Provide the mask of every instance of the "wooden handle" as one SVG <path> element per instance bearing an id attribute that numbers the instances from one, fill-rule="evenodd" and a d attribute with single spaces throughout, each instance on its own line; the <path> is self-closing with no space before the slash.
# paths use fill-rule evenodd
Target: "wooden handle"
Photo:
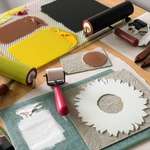
<path id="1" fill-rule="evenodd" d="M 136 47 L 137 45 L 138 47 L 139 40 L 126 32 L 119 28 L 116 28 L 114 34 L 115 32 L 115 36 L 116 35 L 127 42 L 131 45 Z"/>
<path id="2" fill-rule="evenodd" d="M 146 56 L 146 60 L 145 58 L 141 66 L 143 68 L 149 67 L 150 65 L 150 54 L 147 58 Z"/>
<path id="3" fill-rule="evenodd" d="M 135 61 L 136 63 L 141 61 L 145 59 L 146 57 L 150 55 L 150 46 L 149 46 L 145 48 L 141 53 L 136 56 Z"/>

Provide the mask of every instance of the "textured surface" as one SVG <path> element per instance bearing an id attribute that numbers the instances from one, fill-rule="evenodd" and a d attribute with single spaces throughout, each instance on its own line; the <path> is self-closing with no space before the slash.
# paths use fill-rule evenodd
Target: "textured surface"
<path id="1" fill-rule="evenodd" d="M 92 51 L 94 52 L 99 52 L 103 54 L 107 57 L 107 61 L 104 65 L 97 67 L 93 67 L 86 64 L 83 60 L 83 56 L 89 52 L 87 51 L 81 52 L 75 53 L 77 54 L 68 55 L 60 59 L 60 61 L 64 69 L 67 74 L 71 74 L 75 73 L 80 72 L 91 70 L 97 69 L 99 68 L 103 68 L 111 66 L 111 62 L 108 57 L 105 51 L 101 48 L 97 48 Z M 71 62 L 73 63 L 70 63 Z"/>
<path id="2" fill-rule="evenodd" d="M 52 127 L 53 125 L 56 126 L 55 125 L 53 121 L 48 118 L 47 121 L 42 119 L 46 118 L 44 117 L 38 117 L 40 111 L 46 112 L 51 114 L 53 118 L 61 127 L 64 131 L 63 135 L 64 135 L 65 139 L 64 141 L 57 144 L 51 149 L 56 150 L 69 150 L 73 149 L 78 150 L 88 150 L 87 146 L 86 145 L 83 141 L 71 122 L 70 123 L 69 118 L 64 118 L 58 114 L 55 108 L 54 97 L 53 92 L 46 94 L 29 100 L 15 105 L 9 108 L 2 110 L 1 111 L 0 115 L 3 119 L 6 125 L 7 130 L 10 138 L 12 142 L 15 147 L 15 150 L 28 150 L 32 148 L 28 146 L 33 146 L 33 143 L 35 148 L 39 148 L 38 144 L 41 146 L 44 141 L 45 143 L 48 139 L 43 135 L 50 135 L 54 138 L 58 137 L 59 132 L 58 131 L 55 126 L 55 133 L 52 131 L 47 134 L 47 128 Z M 34 113 L 31 109 L 31 114 L 27 114 L 32 118 L 26 119 L 27 115 L 26 113 L 29 112 L 29 107 L 38 104 L 36 103 L 40 103 L 41 107 L 39 111 L 35 110 L 34 108 Z M 28 111 L 23 112 L 26 114 L 19 115 L 17 114 L 21 114 L 20 112 L 25 110 L 25 108 L 28 108 Z M 38 130 L 40 126 L 38 126 L 39 122 L 44 128 L 42 130 Z M 41 135 L 45 137 L 39 141 L 39 135 Z M 48 150 L 51 148 L 45 146 L 44 150 Z M 50 139 L 48 140 L 55 141 L 60 139 Z M 33 121 L 33 116 L 34 117 L 34 121 L 37 120 L 36 123 L 31 121 Z M 36 129 L 37 129 L 37 134 L 34 133 Z M 43 126 L 45 123 L 47 124 L 46 127 Z M 41 142 L 39 143 L 35 143 L 35 141 L 37 141 Z M 49 146 L 54 144 L 52 142 Z M 35 111 L 37 111 L 37 115 L 36 115 Z M 28 130 L 24 130 L 26 129 L 24 128 L 28 128 Z M 37 149 L 39 150 L 43 150 L 44 149 Z M 23 115 L 25 116 L 23 117 L 21 116 Z M 26 127 L 25 127 L 25 123 L 26 123 Z M 33 142 L 33 138 L 34 136 L 34 140 Z M 34 134 L 32 137 L 33 132 Z M 36 124 L 37 126 L 34 125 Z M 33 131 L 32 129 L 33 126 Z"/>
<path id="3" fill-rule="evenodd" d="M 106 71 L 108 72 L 98 74 L 87 79 L 81 81 L 72 85 L 67 86 L 63 88 L 65 95 L 68 99 L 69 106 L 71 111 L 70 118 L 74 123 L 78 130 L 78 131 L 84 139 L 84 140 L 89 146 L 92 150 L 96 150 L 100 148 L 105 147 L 126 137 L 127 136 L 119 135 L 119 138 L 110 137 L 107 135 L 102 135 L 96 132 L 95 129 L 89 127 L 84 125 L 78 117 L 78 114 L 74 106 L 73 97 L 77 94 L 78 94 L 81 89 L 89 82 L 106 75 L 112 73 L 112 71 Z M 24 140 L 23 142 L 21 136 L 19 136 L 19 140 L 22 140 L 18 143 L 18 139 L 17 137 L 21 134 L 20 133 L 16 127 L 16 121 L 14 114 L 16 109 L 26 105 L 29 104 L 41 101 L 50 109 L 52 114 L 55 118 L 57 122 L 59 122 L 63 127 L 64 129 L 64 125 L 62 125 L 64 123 L 68 130 L 68 126 L 67 126 L 65 121 L 61 119 L 60 118 L 56 112 L 52 97 L 48 94 L 43 95 L 24 102 L 21 102 L 7 109 L 2 110 L 1 112 L 1 116 L 4 120 L 6 124 L 6 126 L 13 143 L 17 143 L 19 144 L 22 143 L 23 146 L 24 144 Z M 139 143 L 139 142 L 144 140 L 150 138 L 150 130 L 146 130 L 129 138 L 112 146 L 109 148 L 110 150 L 114 149 L 115 150 L 126 149 L 135 144 Z M 124 71 L 120 72 L 116 72 L 109 76 L 109 78 L 113 77 L 115 79 L 121 78 L 122 80 L 127 81 L 136 85 L 137 89 L 142 89 L 140 90 L 144 91 L 144 95 L 145 97 L 149 96 L 149 90 L 141 83 L 137 80 L 136 81 L 135 77 L 128 72 L 127 71 Z M 139 131 L 138 129 L 138 132 L 143 130 L 145 128 L 149 128 L 150 116 L 145 119 L 146 123 L 142 126 L 141 126 Z M 74 143 L 74 139 L 70 140 Z M 12 123 L 13 125 L 13 131 L 12 128 Z M 127 75 L 124 77 L 125 73 Z M 146 112 L 149 113 L 149 111 Z"/>
<path id="4" fill-rule="evenodd" d="M 103 133 L 107 132 L 110 136 L 118 136 L 119 133 L 125 134 L 129 135 L 130 131 L 134 131 L 138 130 L 140 125 L 144 124 L 144 117 L 147 116 L 146 112 L 143 110 L 147 109 L 147 99 L 143 97 L 143 92 L 138 91 L 140 90 L 135 90 L 133 85 L 129 86 L 128 82 L 122 82 L 122 80 L 107 79 L 103 78 L 105 79 L 97 80 L 91 82 L 82 90 L 80 92 L 75 98 L 76 99 L 73 100 L 77 102 L 75 104 L 83 123 L 84 122 L 86 123 L 85 124 L 94 128 L 99 132 L 103 134 Z M 98 102 L 100 102 L 102 97 L 108 95 L 108 94 L 113 95 L 120 97 L 121 100 L 123 104 L 122 110 L 116 113 L 110 113 L 105 112 L 98 106 Z M 115 108 L 111 107 L 115 99 L 115 97 L 111 99 L 112 104 L 110 102 L 110 107 L 108 107 L 109 110 L 118 109 L 119 105 L 117 103 Z M 107 103 L 109 102 L 105 101 L 105 105 L 109 104 Z M 107 99 L 107 97 L 104 98 Z"/>
<path id="5" fill-rule="evenodd" d="M 120 133 L 118 137 L 110 137 L 107 133 L 101 134 L 98 133 L 95 129 L 85 125 L 78 116 L 78 112 L 77 111 L 74 107 L 75 103 L 73 100 L 76 95 L 79 94 L 80 90 L 81 90 L 88 84 L 86 83 L 79 85 L 69 89 L 66 91 L 66 95 L 70 98 L 69 104 L 70 108 L 70 110 L 72 110 L 71 114 L 71 118 L 79 131 L 81 135 L 87 144 L 89 145 L 90 149 L 95 150 L 106 147 L 123 139 L 127 137 L 129 136 L 127 135 L 121 134 Z M 123 70 L 119 72 L 116 72 L 108 76 L 107 78 L 120 79 L 124 82 L 128 82 L 136 87 L 136 89 L 140 90 L 144 92 L 144 97 L 150 97 L 150 91 L 140 82 L 135 78 L 132 74 L 125 70 Z M 144 119 L 145 123 L 141 126 L 140 126 L 139 130 L 135 132 L 131 132 L 130 136 L 131 135 L 137 133 L 145 129 L 150 127 L 150 115 L 149 115 Z M 150 114 L 150 110 L 145 111 L 149 114 Z M 129 147 L 128 146 L 128 144 L 124 144 L 123 148 L 125 146 Z M 150 107 L 150 103 L 148 100 L 148 107 Z M 136 141 L 135 139 L 134 142 Z"/>
<path id="6" fill-rule="evenodd" d="M 57 21 L 63 24 L 71 30 L 75 32 L 78 32 L 82 30 L 82 21 L 94 15 L 107 9 L 108 7 L 105 6 L 94 0 L 61 0 L 57 0 L 53 2 L 42 6 L 42 12 L 46 13 L 48 15 Z"/>
<path id="7" fill-rule="evenodd" d="M 83 56 L 83 61 L 88 65 L 94 67 L 99 67 L 105 65 L 107 61 L 107 55 L 106 57 L 103 53 L 99 52 L 90 52 L 86 54 Z"/>

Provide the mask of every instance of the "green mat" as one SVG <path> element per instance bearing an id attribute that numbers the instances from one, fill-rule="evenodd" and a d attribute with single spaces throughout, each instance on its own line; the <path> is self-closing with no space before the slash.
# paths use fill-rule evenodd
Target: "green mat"
<path id="1" fill-rule="evenodd" d="M 150 140 L 150 129 L 147 129 L 143 131 L 132 136 L 131 136 L 124 140 L 119 142 L 116 144 L 115 144 L 103 149 L 104 150 L 126 150 L 138 144 L 139 144 L 144 141 L 149 140 Z"/>
<path id="2" fill-rule="evenodd" d="M 16 149 L 17 150 L 29 150 L 29 148 L 26 142 L 23 138 L 21 133 L 18 127 L 18 124 L 21 119 L 17 114 L 16 116 L 16 110 L 17 110 L 22 107 L 33 104 L 38 103 L 42 104 L 43 108 L 49 111 L 55 119 L 63 128 L 65 130 L 64 135 L 66 139 L 66 140 L 62 142 L 57 144 L 53 149 L 54 150 L 84 150 L 88 149 L 87 145 L 84 142 L 75 128 L 72 122 L 69 117 L 65 119 L 58 115 L 56 111 L 54 102 L 53 98 L 54 98 L 53 92 L 51 92 L 34 98 L 33 99 L 18 103 L 8 108 L 1 110 L 0 115 L 4 121 L 6 125 L 7 131 L 10 138 Z M 150 129 L 148 129 L 140 133 L 134 135 L 120 142 L 107 148 L 104 149 L 106 150 L 117 150 L 126 149 L 144 140 L 149 139 L 150 139 Z M 112 70 L 108 70 L 108 71 L 103 72 L 89 78 L 81 81 L 77 83 L 71 85 L 67 85 L 63 87 L 63 89 L 66 93 L 67 89 L 73 88 L 79 85 L 86 83 L 95 79 L 103 77 L 113 72 Z M 49 149 L 45 149 L 43 150 L 47 150 Z"/>

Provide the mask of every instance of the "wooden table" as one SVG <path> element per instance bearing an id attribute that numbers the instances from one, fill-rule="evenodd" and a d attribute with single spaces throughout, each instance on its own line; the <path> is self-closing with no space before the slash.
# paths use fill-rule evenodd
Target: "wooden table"
<path id="1" fill-rule="evenodd" d="M 1 98 L 0 104 L 0 108 L 1 108 L 12 105 L 14 103 L 21 97 L 28 93 L 28 92 L 32 90 L 32 88 L 30 87 L 25 87 L 25 86 L 18 83 L 14 83 L 11 91 L 5 97 Z M 108 51 L 109 52 L 116 56 L 120 58 L 128 64 L 142 77 L 150 84 L 150 72 L 146 71 L 145 71 L 138 66 L 132 61 L 118 52 L 113 49 L 107 45 L 99 41 L 96 42 L 92 44 L 93 45 L 88 46 L 88 49 L 94 48 L 98 46 L 100 46 L 107 49 Z M 37 83 L 36 85 L 37 87 L 44 82 L 45 82 L 45 79 L 43 78 L 44 70 L 49 67 L 53 67 L 60 66 L 59 62 L 57 60 L 46 65 L 40 69 L 38 71 Z M 110 7 L 115 6 L 115 5 L 120 3 L 124 1 L 122 0 L 97 0 L 100 2 Z M 145 12 L 144 10 L 140 8 L 135 6 L 135 11 L 133 15 L 132 16 L 133 18 L 137 17 Z M 0 77 L 0 83 L 4 83 L 8 81 L 9 80 L 2 77 Z M 147 143 L 143 146 L 138 148 L 136 148 L 141 150 L 141 148 L 145 149 L 148 144 L 150 148 L 150 142 Z M 81 49 L 79 47 L 78 49 L 74 51 L 81 51 Z M 1 126 L 3 126 L 2 120 L 1 122 Z M 83 48 L 82 50 L 84 50 Z"/>

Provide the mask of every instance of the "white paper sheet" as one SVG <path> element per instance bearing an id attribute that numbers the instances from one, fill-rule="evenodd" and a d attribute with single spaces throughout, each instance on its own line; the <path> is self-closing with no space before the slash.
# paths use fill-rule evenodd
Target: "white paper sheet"
<path id="1" fill-rule="evenodd" d="M 134 47 L 130 45 L 118 37 L 113 33 L 112 33 L 110 34 L 109 35 L 105 37 L 100 40 L 101 41 L 105 43 L 109 46 L 111 47 L 117 51 L 124 55 L 130 59 L 134 61 L 135 57 L 144 49 L 140 47 Z M 144 21 L 149 24 L 150 24 L 150 13 L 147 12 L 145 13 L 139 17 L 138 18 Z M 127 28 L 127 26 L 126 26 L 122 28 Z"/>
<path id="2" fill-rule="evenodd" d="M 65 140 L 65 136 L 63 135 L 64 131 L 63 129 L 56 121 L 52 116 L 48 110 L 42 109 L 42 105 L 38 104 L 32 104 L 22 108 L 18 109 L 16 113 L 18 115 L 22 118 L 18 125 L 19 128 L 25 141 L 26 141 L 28 146 L 30 149 L 31 150 L 42 150 L 47 148 L 51 149 L 52 148 L 57 144 Z M 34 108 L 37 106 L 38 106 L 36 109 Z M 34 113 L 33 111 L 34 109 Z"/>

